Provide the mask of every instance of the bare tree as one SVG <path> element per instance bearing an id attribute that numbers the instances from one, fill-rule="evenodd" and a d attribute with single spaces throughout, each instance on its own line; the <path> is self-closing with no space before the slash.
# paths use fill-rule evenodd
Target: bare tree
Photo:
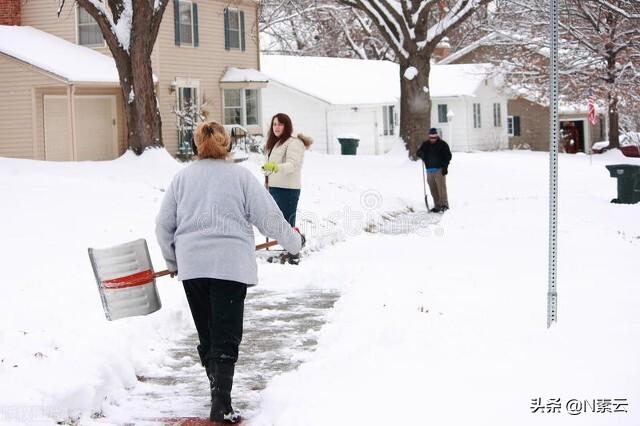
<path id="1" fill-rule="evenodd" d="M 401 92 L 400 121 L 400 133 L 409 152 L 414 155 L 420 142 L 426 139 L 428 130 L 430 126 L 431 104 L 429 93 L 429 77 L 431 65 L 430 60 L 437 45 L 445 37 L 453 32 L 475 13 L 481 11 L 491 0 L 337 0 L 341 3 L 362 11 L 367 15 L 378 29 L 395 55 L 400 67 Z"/>
<path id="2" fill-rule="evenodd" d="M 633 14 L 632 3 L 626 0 L 612 0 L 607 2 L 616 9 L 603 6 L 600 1 L 565 0 L 561 26 L 575 51 L 581 53 L 575 57 L 574 78 L 568 81 L 567 89 L 571 91 L 584 92 L 591 91 L 607 100 L 607 108 L 609 132 L 609 147 L 619 147 L 619 103 L 636 102 L 640 101 L 640 69 L 635 68 L 640 59 L 640 22 L 626 17 Z"/>
<path id="3" fill-rule="evenodd" d="M 124 98 L 128 133 L 128 145 L 139 156 L 148 146 L 162 146 L 161 129 L 161 119 L 155 94 L 151 62 L 151 55 L 158 33 L 161 21 L 169 0 L 76 0 L 77 4 L 91 15 L 99 26 L 115 61 Z M 64 6 L 65 0 L 61 0 L 58 12 L 59 16 Z"/>
<path id="4" fill-rule="evenodd" d="M 382 36 L 366 14 L 332 0 L 263 0 L 260 5 L 260 19 L 261 49 L 266 52 L 286 54 L 357 58 L 362 59 L 394 59 L 393 53 Z"/>
<path id="5" fill-rule="evenodd" d="M 561 46 L 559 60 L 561 83 L 561 100 L 571 103 L 586 103 L 587 97 L 592 96 L 605 101 L 608 120 L 610 147 L 619 146 L 620 116 L 620 107 L 624 107 L 625 113 L 634 115 L 635 107 L 640 101 L 640 72 L 636 65 L 640 59 L 640 21 L 634 18 L 640 2 L 625 0 L 563 0 L 561 5 L 560 32 Z M 512 44 L 508 54 L 502 55 L 502 64 L 512 83 L 544 103 L 548 101 L 547 93 L 548 85 L 548 6 L 545 0 L 508 0 L 499 4 L 493 29 L 501 33 L 503 39 Z M 633 118 L 624 121 L 632 126 Z"/>

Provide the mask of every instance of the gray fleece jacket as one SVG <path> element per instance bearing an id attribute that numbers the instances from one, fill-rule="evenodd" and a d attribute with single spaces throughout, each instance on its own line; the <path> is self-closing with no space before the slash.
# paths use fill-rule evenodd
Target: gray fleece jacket
<path id="1" fill-rule="evenodd" d="M 296 254 L 301 248 L 301 238 L 285 220 L 280 210 L 271 196 L 252 174 L 241 166 L 222 160 L 205 159 L 197 161 L 178 172 L 167 189 L 156 222 L 156 237 L 169 270 L 178 272 L 178 279 L 213 278 L 235 281 L 250 285 L 257 285 L 257 271 L 253 225 L 264 235 L 277 240 L 289 253 Z"/>

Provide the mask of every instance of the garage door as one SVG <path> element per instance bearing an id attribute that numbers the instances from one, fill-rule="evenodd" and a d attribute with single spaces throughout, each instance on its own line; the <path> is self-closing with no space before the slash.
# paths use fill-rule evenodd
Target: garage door
<path id="1" fill-rule="evenodd" d="M 375 111 L 360 110 L 355 112 L 350 110 L 346 111 L 333 111 L 330 122 L 334 140 L 333 153 L 340 153 L 340 144 L 335 140 L 340 134 L 349 133 L 354 133 L 360 136 L 360 140 L 357 153 L 360 154 L 376 154 L 376 141 L 377 137 L 376 118 Z"/>
<path id="2" fill-rule="evenodd" d="M 73 158 L 71 140 L 69 129 L 69 116 L 67 96 L 44 96 L 44 127 L 45 159 L 52 161 L 71 161 Z"/>
<path id="3" fill-rule="evenodd" d="M 76 96 L 76 132 L 77 160 L 110 160 L 115 158 L 117 154 L 117 149 L 115 111 L 115 96 Z"/>

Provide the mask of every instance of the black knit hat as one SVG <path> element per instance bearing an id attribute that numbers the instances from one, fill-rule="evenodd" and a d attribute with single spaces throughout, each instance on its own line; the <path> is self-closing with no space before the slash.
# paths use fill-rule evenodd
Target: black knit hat
<path id="1" fill-rule="evenodd" d="M 438 135 L 438 132 L 436 128 L 430 128 L 429 133 L 428 131 L 429 135 Z"/>

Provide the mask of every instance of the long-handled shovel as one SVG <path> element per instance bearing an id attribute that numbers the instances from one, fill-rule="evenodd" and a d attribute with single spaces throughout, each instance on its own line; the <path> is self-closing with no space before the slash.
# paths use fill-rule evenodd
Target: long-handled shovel
<path id="1" fill-rule="evenodd" d="M 424 164 L 421 164 L 422 173 L 422 177 L 424 194 L 424 198 L 427 210 L 428 211 L 430 210 L 427 193 L 426 186 L 426 178 L 425 173 L 426 175 Z"/>
<path id="2" fill-rule="evenodd" d="M 97 283 L 104 311 L 107 319 L 112 320 L 133 316 L 150 314 L 160 309 L 161 304 L 155 283 L 155 278 L 168 275 L 173 276 L 174 272 L 166 270 L 154 272 L 145 239 L 139 239 L 131 242 L 108 248 L 100 249 L 89 248 L 88 253 Z M 264 249 L 278 244 L 276 240 L 256 245 L 256 250 Z"/>

